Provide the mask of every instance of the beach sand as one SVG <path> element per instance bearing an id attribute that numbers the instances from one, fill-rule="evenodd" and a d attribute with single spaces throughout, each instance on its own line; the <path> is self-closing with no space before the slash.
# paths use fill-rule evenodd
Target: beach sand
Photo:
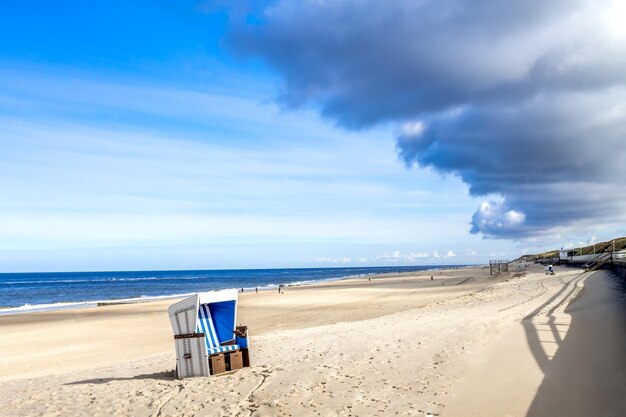
<path id="1" fill-rule="evenodd" d="M 370 415 L 459 416 L 626 416 L 626 313 L 607 271 L 583 274 L 577 269 L 558 268 L 555 276 L 544 275 L 541 266 L 514 266 L 510 275 L 490 277 L 486 268 L 466 268 L 444 271 L 381 275 L 285 289 L 284 295 L 273 291 L 241 294 L 238 321 L 249 326 L 252 336 L 252 367 L 225 376 L 173 380 L 174 346 L 166 310 L 173 300 L 75 310 L 0 316 L 0 416 L 132 415 L 147 416 L 225 415 L 360 416 Z"/>

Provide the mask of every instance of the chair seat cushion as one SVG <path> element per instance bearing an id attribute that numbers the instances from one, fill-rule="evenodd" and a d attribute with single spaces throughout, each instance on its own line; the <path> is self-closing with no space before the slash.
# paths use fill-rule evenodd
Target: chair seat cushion
<path id="1" fill-rule="evenodd" d="M 209 349 L 207 350 L 208 355 L 212 355 L 212 354 L 225 352 L 232 351 L 239 349 L 239 345 L 234 344 L 236 345 L 231 345 L 221 346 Z"/>

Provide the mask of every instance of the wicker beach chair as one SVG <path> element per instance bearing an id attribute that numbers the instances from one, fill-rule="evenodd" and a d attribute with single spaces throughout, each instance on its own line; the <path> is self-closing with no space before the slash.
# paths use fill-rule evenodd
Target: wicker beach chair
<path id="1" fill-rule="evenodd" d="M 174 334 L 176 353 L 176 378 L 182 378 L 214 375 L 250 366 L 249 348 L 247 326 L 235 326 L 237 310 L 238 291 L 233 289 L 200 293 L 191 296 L 170 306 L 168 311 Z"/>

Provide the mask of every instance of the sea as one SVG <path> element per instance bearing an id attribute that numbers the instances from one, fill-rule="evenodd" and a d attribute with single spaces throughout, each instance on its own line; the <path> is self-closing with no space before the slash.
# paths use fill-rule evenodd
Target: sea
<path id="1" fill-rule="evenodd" d="M 100 303 L 126 301 L 130 302 L 151 299 L 175 297 L 192 293 L 230 288 L 236 288 L 248 291 L 276 289 L 279 285 L 287 286 L 387 273 L 397 273 L 450 268 L 450 266 L 424 266 L 316 268 L 255 269 L 153 271 L 77 272 L 15 273 L 0 273 L 0 315 L 27 312 L 77 308 L 94 306 Z"/>

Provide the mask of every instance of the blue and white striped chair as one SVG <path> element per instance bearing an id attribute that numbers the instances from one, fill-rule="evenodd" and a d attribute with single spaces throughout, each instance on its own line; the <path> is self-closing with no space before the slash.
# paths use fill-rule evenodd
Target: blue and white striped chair
<path id="1" fill-rule="evenodd" d="M 235 370 L 250 365 L 247 332 L 246 326 L 236 326 L 236 319 L 238 295 L 238 290 L 222 290 L 196 294 L 172 305 L 168 310 L 174 332 L 177 360 L 176 373 L 178 378 L 212 375 L 230 370 Z"/>
<path id="2" fill-rule="evenodd" d="M 211 313 L 209 304 L 204 304 L 199 306 L 198 313 L 198 323 L 196 331 L 198 333 L 203 333 L 204 335 L 207 352 L 208 356 L 217 353 L 239 350 L 238 344 L 232 344 L 222 345 L 222 343 L 228 343 L 235 340 L 235 333 L 230 334 L 231 338 L 228 340 L 220 341 Z"/>

